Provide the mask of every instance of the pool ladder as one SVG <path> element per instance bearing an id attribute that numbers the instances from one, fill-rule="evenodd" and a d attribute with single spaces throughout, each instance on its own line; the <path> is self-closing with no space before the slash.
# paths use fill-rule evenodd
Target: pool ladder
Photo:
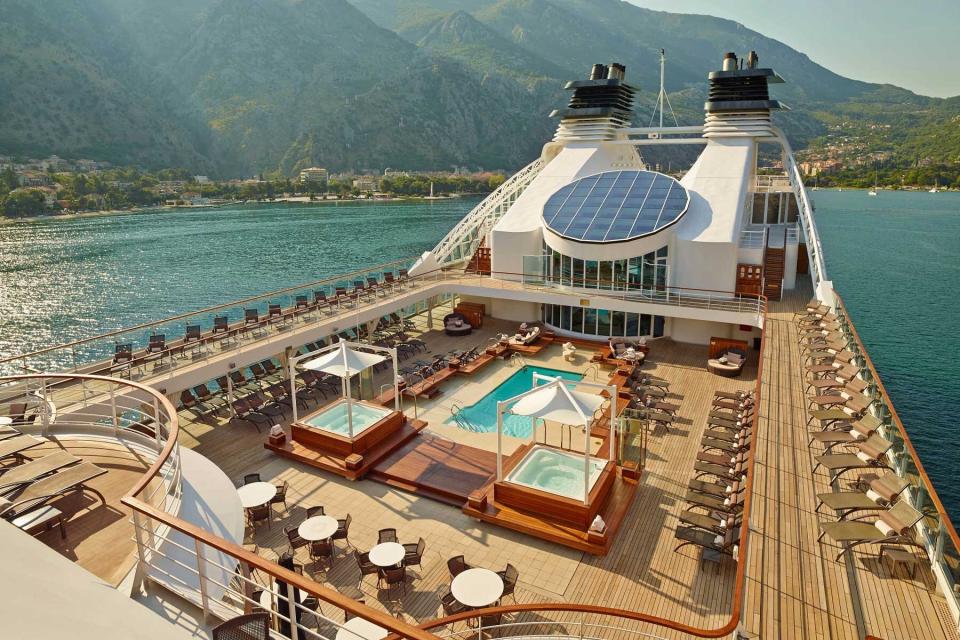
<path id="1" fill-rule="evenodd" d="M 472 423 L 463 413 L 463 409 L 459 403 L 454 403 L 451 407 L 451 413 L 453 418 L 459 427 L 467 431 L 476 432 L 482 431 Z"/>
<path id="2" fill-rule="evenodd" d="M 597 364 L 592 364 L 584 370 L 583 374 L 583 378 L 586 378 L 588 374 L 592 372 L 593 376 L 593 380 L 597 380 L 599 375 L 599 368 Z"/>
<path id="3" fill-rule="evenodd" d="M 518 367 L 519 368 L 525 367 L 527 364 L 524 359 L 520 353 L 515 352 L 511 355 L 510 360 L 510 364 Z"/>

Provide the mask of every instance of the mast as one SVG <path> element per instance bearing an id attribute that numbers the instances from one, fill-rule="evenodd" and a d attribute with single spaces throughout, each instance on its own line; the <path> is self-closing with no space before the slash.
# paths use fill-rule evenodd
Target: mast
<path id="1" fill-rule="evenodd" d="M 659 111 L 659 127 L 663 128 L 664 110 L 664 106 L 670 109 L 675 126 L 679 126 L 677 119 L 670 103 L 669 98 L 665 90 L 665 50 L 661 48 L 659 61 L 660 69 L 660 79 L 659 92 L 656 105 L 650 121 L 651 126 Z"/>

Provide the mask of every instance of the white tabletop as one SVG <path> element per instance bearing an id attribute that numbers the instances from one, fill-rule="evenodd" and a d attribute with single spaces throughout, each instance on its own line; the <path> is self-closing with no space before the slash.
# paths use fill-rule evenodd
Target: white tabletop
<path id="1" fill-rule="evenodd" d="M 324 515 L 311 517 L 305 520 L 298 526 L 298 534 L 306 540 L 313 541 L 325 540 L 331 537 L 337 531 L 338 525 L 338 521 L 334 518 Z"/>
<path id="2" fill-rule="evenodd" d="M 337 630 L 336 640 L 381 640 L 388 635 L 388 631 L 377 625 L 362 618 L 354 617 L 343 624 L 341 628 Z"/>
<path id="3" fill-rule="evenodd" d="M 237 489 L 243 508 L 250 508 L 266 504 L 276 495 L 277 491 L 276 487 L 272 484 L 267 482 L 254 482 L 245 485 Z"/>
<path id="4" fill-rule="evenodd" d="M 10 425 L 14 422 L 12 417 L 4 416 L 0 416 L 0 425 Z"/>
<path id="5" fill-rule="evenodd" d="M 402 561 L 405 554 L 405 550 L 401 544 L 394 542 L 387 542 L 376 545 L 369 551 L 369 558 L 372 563 L 380 567 L 392 567 L 398 565 Z"/>
<path id="6" fill-rule="evenodd" d="M 273 611 L 274 607 L 273 602 L 274 592 L 265 588 L 261 593 L 258 599 L 261 607 L 268 611 Z M 301 603 L 305 598 L 310 597 L 308 593 L 298 588 L 296 589 L 297 597 Z M 276 586 L 274 583 L 274 589 Z"/>
<path id="7" fill-rule="evenodd" d="M 494 572 L 483 568 L 474 568 L 463 571 L 454 578 L 451 584 L 451 591 L 456 600 L 465 605 L 476 608 L 489 606 L 499 600 L 503 593 L 504 584 L 500 576 Z"/>

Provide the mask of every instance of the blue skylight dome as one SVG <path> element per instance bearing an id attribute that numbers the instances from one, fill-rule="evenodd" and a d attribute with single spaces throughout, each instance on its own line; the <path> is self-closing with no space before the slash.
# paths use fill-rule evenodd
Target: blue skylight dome
<path id="1" fill-rule="evenodd" d="M 674 179 L 658 172 L 629 170 L 604 172 L 579 179 L 561 188 L 550 197 L 544 206 L 542 219 L 548 228 L 559 235 L 575 241 L 601 243 L 628 241 L 657 232 L 676 222 L 687 210 L 689 203 L 689 193 Z"/>

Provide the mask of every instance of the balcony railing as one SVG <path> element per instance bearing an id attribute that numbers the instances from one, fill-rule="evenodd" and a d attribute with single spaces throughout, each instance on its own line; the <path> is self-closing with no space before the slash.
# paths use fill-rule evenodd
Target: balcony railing
<path id="1" fill-rule="evenodd" d="M 757 175 L 754 186 L 754 191 L 759 192 L 788 192 L 793 189 L 788 175 Z"/>

